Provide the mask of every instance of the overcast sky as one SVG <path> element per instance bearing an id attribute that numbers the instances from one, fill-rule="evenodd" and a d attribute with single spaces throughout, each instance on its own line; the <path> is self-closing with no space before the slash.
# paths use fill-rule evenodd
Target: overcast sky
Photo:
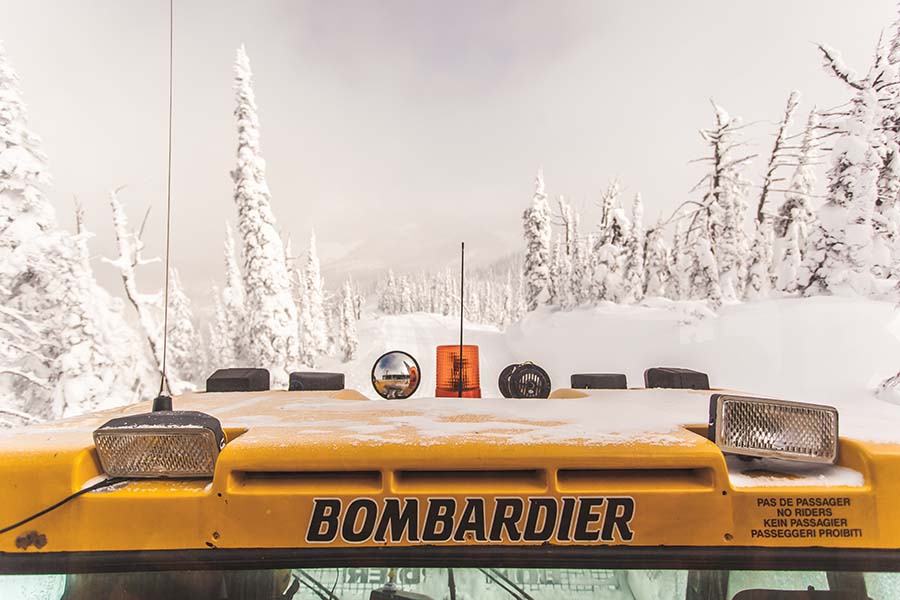
<path id="1" fill-rule="evenodd" d="M 563 194 L 588 211 L 611 176 L 619 176 L 628 193 L 641 191 L 649 221 L 684 199 L 702 169 L 688 162 L 705 151 L 696 130 L 713 122 L 710 97 L 755 126 L 750 131 L 763 155 L 771 143 L 770 132 L 792 88 L 802 92 L 800 123 L 811 105 L 832 106 L 847 100 L 847 92 L 823 71 L 814 41 L 838 47 L 852 67 L 864 70 L 880 32 L 889 28 L 896 12 L 891 0 L 580 2 L 444 1 L 286 1 L 176 0 L 173 207 L 173 260 L 196 302 L 208 303 L 207 287 L 222 276 L 221 245 L 225 220 L 235 221 L 230 175 L 235 153 L 232 71 L 235 49 L 244 42 L 252 63 L 268 177 L 279 228 L 303 249 L 314 226 L 329 287 L 349 271 L 360 277 L 386 269 L 436 268 L 455 261 L 459 241 L 465 238 L 473 263 L 484 263 L 521 249 L 520 213 L 529 204 L 536 167 L 544 165 L 548 194 Z M 55 182 L 47 191 L 64 225 L 71 226 L 73 195 L 86 206 L 96 256 L 114 253 L 106 194 L 111 188 L 127 185 L 121 196 L 135 222 L 153 204 L 146 235 L 149 253 L 161 252 L 164 220 L 168 43 L 168 1 L 1 0 L 0 34 L 29 104 L 31 129 L 42 137 Z M 117 291 L 118 282 L 110 267 L 97 263 L 99 279 Z"/>

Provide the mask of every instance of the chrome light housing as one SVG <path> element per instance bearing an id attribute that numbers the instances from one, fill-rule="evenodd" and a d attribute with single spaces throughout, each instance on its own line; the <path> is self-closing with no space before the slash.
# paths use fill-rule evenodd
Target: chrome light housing
<path id="1" fill-rule="evenodd" d="M 219 420 L 204 413 L 193 411 L 159 411 L 112 419 L 96 430 L 93 435 L 100 462 L 108 477 L 141 478 L 209 478 L 213 476 L 218 455 L 225 444 L 225 437 Z"/>
<path id="2" fill-rule="evenodd" d="M 767 457 L 814 463 L 833 464 L 837 461 L 838 429 L 838 412 L 834 407 L 796 402 L 722 394 L 713 394 L 710 400 L 708 437 L 725 453 L 755 457 Z"/>

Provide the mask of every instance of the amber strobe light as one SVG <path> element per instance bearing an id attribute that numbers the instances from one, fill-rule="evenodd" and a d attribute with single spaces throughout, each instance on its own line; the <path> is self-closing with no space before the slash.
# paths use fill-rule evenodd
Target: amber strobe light
<path id="1" fill-rule="evenodd" d="M 442 345 L 437 347 L 436 397 L 458 397 L 481 398 L 478 345 Z M 462 350 L 462 357 L 460 361 L 460 350 Z"/>
<path id="2" fill-rule="evenodd" d="M 837 459 L 838 431 L 838 413 L 835 408 L 828 406 L 760 398 L 713 394 L 710 400 L 709 438 L 717 444 L 723 452 L 754 457 L 767 457 L 815 463 L 834 464 Z"/>
<path id="3" fill-rule="evenodd" d="M 220 451 L 225 446 L 225 436 L 218 419 L 204 413 L 192 411 L 160 411 L 111 419 L 94 432 L 94 441 L 103 470 L 109 477 L 144 478 L 209 478 L 213 476 L 216 462 Z"/>

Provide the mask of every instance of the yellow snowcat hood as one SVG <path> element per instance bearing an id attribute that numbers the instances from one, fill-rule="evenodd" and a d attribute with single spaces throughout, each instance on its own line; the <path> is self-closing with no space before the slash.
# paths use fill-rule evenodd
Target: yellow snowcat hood
<path id="1" fill-rule="evenodd" d="M 771 460 L 743 461 L 725 456 L 705 435 L 710 391 L 668 390 L 556 391 L 549 400 L 443 399 L 371 400 L 354 391 L 298 392 L 193 393 L 174 398 L 176 408 L 202 411 L 220 419 L 227 438 L 212 479 L 128 481 L 84 495 L 0 536 L 0 552 L 22 554 L 145 550 L 357 548 L 392 546 L 631 546 L 900 548 L 900 449 L 899 445 L 840 438 L 838 465 L 811 466 Z M 30 516 L 104 477 L 92 439 L 93 430 L 114 416 L 147 412 L 146 403 L 123 409 L 9 431 L 0 439 L 0 528 Z"/>

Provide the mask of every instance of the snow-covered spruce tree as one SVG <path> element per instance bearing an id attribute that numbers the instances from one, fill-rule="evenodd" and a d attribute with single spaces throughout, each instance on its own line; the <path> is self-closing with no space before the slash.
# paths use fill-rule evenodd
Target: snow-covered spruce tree
<path id="1" fill-rule="evenodd" d="M 620 240 L 616 239 L 614 216 L 614 212 L 619 206 L 619 197 L 621 193 L 621 186 L 617 179 L 613 178 L 609 182 L 607 187 L 604 191 L 599 202 L 600 211 L 599 228 L 599 234 L 596 241 L 597 245 L 602 245 L 608 242 L 616 243 Z"/>
<path id="2" fill-rule="evenodd" d="M 251 365 L 270 369 L 273 386 L 282 387 L 287 383 L 289 372 L 299 363 L 298 323 L 296 307 L 291 295 L 291 284 L 283 245 L 275 225 L 275 218 L 271 208 L 270 193 L 265 178 L 265 162 L 260 155 L 259 126 L 250 66 L 245 50 L 243 46 L 238 49 L 235 65 L 235 84 L 237 105 L 235 111 L 238 133 L 237 165 L 231 175 L 235 185 L 234 198 L 238 212 L 238 229 L 242 239 L 243 273 L 246 309 L 247 360 Z"/>
<path id="3" fill-rule="evenodd" d="M 593 282 L 593 298 L 594 302 L 603 301 L 620 302 L 623 298 L 623 288 L 624 280 L 622 272 L 622 259 L 620 249 L 616 246 L 608 242 L 595 247 L 592 264 Z"/>
<path id="4" fill-rule="evenodd" d="M 819 116 L 814 107 L 809 114 L 796 159 L 796 166 L 785 194 L 785 198 L 774 219 L 774 267 L 777 289 L 788 292 L 795 292 L 798 286 L 797 277 L 810 226 L 813 222 L 814 216 L 809 200 L 815 189 L 816 178 L 814 169 L 817 158 L 817 129 L 819 125 Z"/>
<path id="5" fill-rule="evenodd" d="M 172 268 L 170 272 L 169 311 L 169 328 L 167 342 L 167 369 L 171 378 L 179 381 L 180 391 L 197 387 L 206 375 L 206 365 L 207 359 L 202 339 L 195 325 L 191 303 L 184 290 L 177 269 Z"/>
<path id="6" fill-rule="evenodd" d="M 412 289 L 409 277 L 404 275 L 399 279 L 399 312 L 405 314 L 411 313 L 414 311 Z"/>
<path id="7" fill-rule="evenodd" d="M 502 296 L 502 304 L 501 315 L 499 321 L 499 325 L 502 329 L 506 327 L 512 322 L 514 315 L 514 293 L 512 279 L 512 272 L 510 268 L 507 272 L 506 282 L 503 287 Z"/>
<path id="8" fill-rule="evenodd" d="M 598 233 L 589 244 L 591 254 L 586 274 L 590 280 L 589 300 L 593 302 L 606 301 L 621 302 L 625 295 L 625 247 L 631 228 L 630 223 L 619 203 L 621 188 L 617 180 L 612 179 L 604 192 L 599 203 L 601 213 Z"/>
<path id="9" fill-rule="evenodd" d="M 879 52 L 875 65 L 882 71 L 881 81 L 876 87 L 881 108 L 881 123 L 880 132 L 882 165 L 878 182 L 878 198 L 873 216 L 873 228 L 876 236 L 873 242 L 873 267 L 876 277 L 900 281 L 900 88 L 900 23 L 900 16 L 892 25 L 894 33 L 886 51 Z"/>
<path id="10" fill-rule="evenodd" d="M 68 238 L 74 245 L 74 261 L 64 260 L 69 270 L 58 283 L 64 286 L 64 304 L 69 312 L 63 318 L 62 327 L 53 331 L 62 337 L 64 350 L 58 361 L 58 375 L 49 379 L 54 386 L 54 413 L 66 416 L 103 409 L 145 399 L 155 392 L 159 381 L 150 367 L 146 356 L 141 350 L 141 342 L 124 318 L 122 301 L 109 295 L 94 279 L 88 240 L 93 236 L 85 227 L 83 211 L 76 209 L 76 236 Z"/>
<path id="11" fill-rule="evenodd" d="M 297 308 L 298 318 L 299 357 L 301 364 L 312 369 L 316 367 L 319 354 L 315 350 L 315 346 L 311 343 L 306 343 L 310 340 L 314 327 L 310 305 L 307 299 L 308 295 L 306 277 L 301 269 L 296 275 L 294 279 L 294 293 L 297 300 L 296 304 Z"/>
<path id="12" fill-rule="evenodd" d="M 456 295 L 456 287 L 454 283 L 453 278 L 449 270 L 444 270 L 442 276 L 442 289 L 440 305 L 440 313 L 446 316 L 454 314 L 456 306 L 454 299 Z"/>
<path id="13" fill-rule="evenodd" d="M 312 352 L 319 356 L 326 353 L 328 345 L 328 336 L 325 312 L 324 283 L 321 275 L 320 262 L 318 258 L 315 232 L 311 231 L 304 272 L 305 284 L 305 301 L 308 306 L 309 316 L 309 329 L 300 340 L 305 352 Z"/>
<path id="14" fill-rule="evenodd" d="M 837 139 L 831 153 L 832 166 L 828 174 L 828 184 L 825 204 L 817 211 L 817 220 L 808 237 L 799 277 L 799 288 L 805 295 L 824 294 L 851 294 L 870 295 L 876 291 L 876 277 L 873 271 L 873 216 L 879 197 L 878 183 L 883 165 L 882 107 L 879 102 L 877 85 L 878 68 L 872 68 L 864 79 L 856 79 L 831 49 L 820 47 L 827 66 L 837 78 L 856 91 L 847 114 L 836 126 Z"/>
<path id="15" fill-rule="evenodd" d="M 644 239 L 645 233 L 643 225 L 643 205 L 641 196 L 638 192 L 634 198 L 632 209 L 632 221 L 630 231 L 626 241 L 625 256 L 625 268 L 624 272 L 625 278 L 625 302 L 638 302 L 644 298 L 645 278 L 645 268 Z"/>
<path id="16" fill-rule="evenodd" d="M 97 407 L 101 404 L 114 405 L 133 400 L 131 390 L 126 393 L 119 385 L 124 378 L 116 372 L 118 365 L 105 344 L 102 321 L 108 314 L 95 281 L 82 243 L 86 241 L 86 233 L 79 239 L 57 227 L 53 209 L 43 196 L 42 188 L 49 180 L 39 139 L 27 128 L 27 112 L 19 87 L 18 78 L 0 46 L 0 307 L 0 388 L 13 404 L 8 409 L 42 418 L 66 416 Z"/>
<path id="17" fill-rule="evenodd" d="M 893 281 L 900 258 L 897 235 L 892 233 L 900 229 L 900 212 L 897 208 L 897 193 L 900 188 L 900 165 L 897 160 L 897 148 L 900 141 L 900 118 L 898 112 L 900 93 L 900 28 L 897 23 L 894 36 L 887 51 L 879 42 L 873 63 L 864 77 L 858 77 L 846 66 L 836 50 L 820 45 L 826 68 L 854 94 L 849 110 L 830 134 L 840 136 L 832 151 L 832 169 L 829 173 L 828 192 L 825 205 L 816 213 L 819 221 L 807 240 L 800 277 L 800 288 L 805 294 L 826 293 L 880 294 L 889 289 L 900 290 Z M 815 249 L 814 256 L 805 251 Z"/>
<path id="18" fill-rule="evenodd" d="M 549 300 L 550 276 L 549 270 L 551 233 L 550 214 L 544 187 L 543 170 L 539 169 L 535 181 L 535 189 L 530 207 L 523 212 L 524 235 L 526 247 L 525 262 L 523 272 L 525 283 L 526 305 L 529 311 L 534 310 L 539 306 L 547 304 Z"/>
<path id="19" fill-rule="evenodd" d="M 669 249 L 664 239 L 662 221 L 658 220 L 657 224 L 647 232 L 645 243 L 645 295 L 649 297 L 666 297 L 668 293 L 668 287 L 672 276 L 671 269 Z"/>
<path id="20" fill-rule="evenodd" d="M 243 279 L 236 253 L 234 240 L 231 227 L 226 222 L 226 232 L 224 246 L 225 278 L 225 285 L 221 294 L 221 319 L 217 318 L 221 328 L 217 333 L 218 337 L 222 338 L 223 355 L 219 357 L 221 367 L 238 366 L 247 360 L 246 318 L 245 309 L 245 297 Z"/>
<path id="21" fill-rule="evenodd" d="M 756 231 L 749 255 L 747 280 L 745 288 L 744 298 L 748 300 L 766 298 L 769 294 L 772 287 L 773 234 L 772 219 L 766 215 L 762 221 L 756 223 Z"/>
<path id="22" fill-rule="evenodd" d="M 400 309 L 400 301 L 398 285 L 393 270 L 389 268 L 386 280 L 381 289 L 379 304 L 379 309 L 385 314 L 397 314 Z"/>
<path id="23" fill-rule="evenodd" d="M 222 305 L 221 291 L 217 285 L 211 284 L 211 293 L 213 304 L 213 318 L 207 325 L 208 353 L 208 363 L 214 368 L 223 368 L 227 366 L 236 364 L 233 354 L 233 349 L 229 341 L 230 336 L 226 330 L 224 309 Z"/>
<path id="24" fill-rule="evenodd" d="M 573 253 L 571 261 L 570 291 L 573 307 L 576 307 L 588 301 L 590 297 L 589 270 L 590 266 L 591 248 L 587 241 L 576 237 L 573 246 Z"/>
<path id="25" fill-rule="evenodd" d="M 709 165 L 709 170 L 693 189 L 703 189 L 703 197 L 693 210 L 687 232 L 686 244 L 693 255 L 692 268 L 704 271 L 690 273 L 693 284 L 692 295 L 702 294 L 704 290 L 720 293 L 722 301 L 733 302 L 741 298 L 746 277 L 746 257 L 749 250 L 744 227 L 748 183 L 741 173 L 753 156 L 738 156 L 737 152 L 744 145 L 740 137 L 741 124 L 739 119 L 731 116 L 712 100 L 716 121 L 713 128 L 701 130 L 701 136 L 710 148 L 710 154 L 695 161 Z M 718 273 L 718 283 L 715 287 L 704 283 L 713 271 Z M 712 264 L 705 258 L 707 245 L 712 253 Z M 705 238 L 704 242 L 698 242 L 698 238 Z"/>
<path id="26" fill-rule="evenodd" d="M 571 258 L 577 237 L 578 214 L 562 195 L 557 198 L 560 224 L 563 230 L 564 248 L 567 255 Z"/>
<path id="27" fill-rule="evenodd" d="M 706 237 L 696 236 L 692 242 L 689 249 L 690 254 L 689 283 L 692 298 L 706 299 L 714 308 L 718 308 L 722 303 L 722 290 L 720 284 L 720 276 L 717 261 L 709 241 Z"/>
<path id="28" fill-rule="evenodd" d="M 557 267 L 558 273 L 557 277 L 558 285 L 558 305 L 565 310 L 570 310 L 576 306 L 572 286 L 573 270 L 572 255 L 566 252 L 564 245 L 560 251 L 557 263 Z M 575 243 L 573 241 L 572 245 L 573 251 Z"/>
<path id="29" fill-rule="evenodd" d="M 561 268 L 562 266 L 564 250 L 563 249 L 563 240 L 557 236 L 551 247 L 552 247 L 550 258 L 549 278 L 550 284 L 548 289 L 549 293 L 548 304 L 552 306 L 561 306 L 565 295 L 565 290 L 566 282 Z"/>
<path id="30" fill-rule="evenodd" d="M 801 224 L 804 219 L 797 214 L 802 208 L 795 207 L 789 221 L 787 232 L 779 241 L 777 248 L 779 254 L 775 269 L 776 286 L 778 290 L 790 293 L 797 292 L 798 278 L 802 262 L 801 245 L 801 233 Z"/>
<path id="31" fill-rule="evenodd" d="M 580 297 L 581 290 L 578 282 L 583 281 L 584 272 L 576 270 L 580 267 L 576 266 L 581 258 L 582 253 L 579 249 L 580 242 L 578 230 L 580 217 L 578 213 L 561 195 L 558 199 L 558 206 L 560 214 L 560 219 L 564 237 L 564 263 L 562 267 L 564 274 L 561 285 L 563 289 L 561 306 L 567 310 L 574 308 L 582 301 Z"/>
<path id="32" fill-rule="evenodd" d="M 676 223 L 670 256 L 672 265 L 671 276 L 667 290 L 667 297 L 673 300 L 687 299 L 691 297 L 690 276 L 690 268 L 691 262 L 686 245 L 686 239 L 687 235 L 684 218 L 679 218 Z"/>
<path id="33" fill-rule="evenodd" d="M 354 359 L 357 355 L 359 343 L 357 334 L 354 301 L 354 292 L 350 281 L 349 280 L 343 284 L 340 307 L 339 343 L 344 363 Z"/>

